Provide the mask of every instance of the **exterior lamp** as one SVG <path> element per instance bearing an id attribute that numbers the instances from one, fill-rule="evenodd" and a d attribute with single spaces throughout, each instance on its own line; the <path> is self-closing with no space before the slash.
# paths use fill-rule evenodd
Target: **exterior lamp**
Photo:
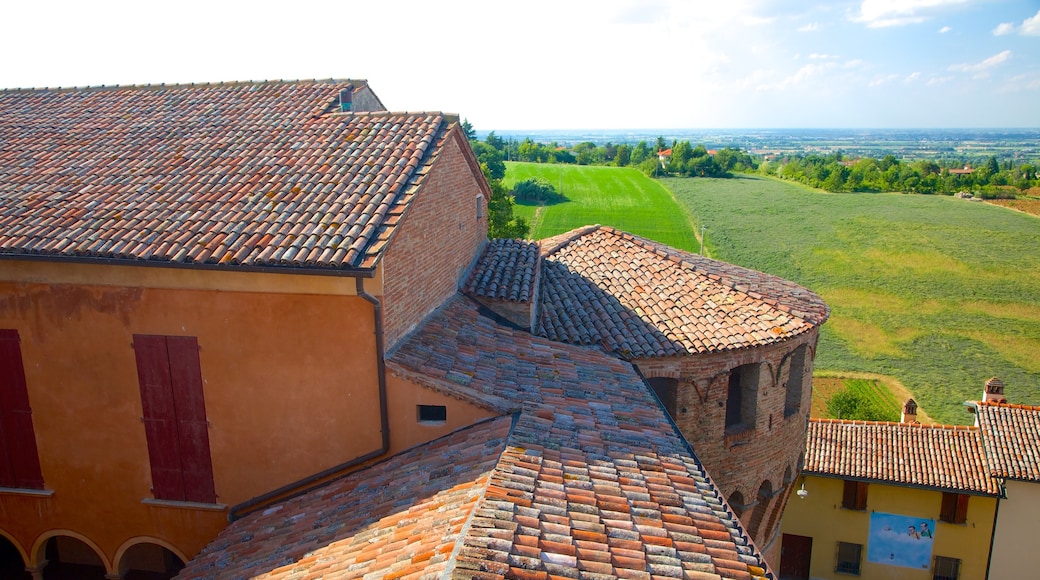
<path id="1" fill-rule="evenodd" d="M 796 493 L 799 499 L 805 499 L 809 494 L 809 492 L 805 489 L 804 480 L 803 481 L 800 488 L 796 491 Z"/>

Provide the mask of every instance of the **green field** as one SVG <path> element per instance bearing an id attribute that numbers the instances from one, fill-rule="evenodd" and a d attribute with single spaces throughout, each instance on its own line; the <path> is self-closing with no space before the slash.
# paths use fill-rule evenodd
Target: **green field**
<path id="1" fill-rule="evenodd" d="M 829 303 L 833 315 L 824 327 L 816 361 L 817 371 L 878 373 L 896 378 L 910 391 L 924 410 L 938 421 L 952 423 L 972 422 L 960 403 L 980 397 L 985 379 L 997 375 L 1005 381 L 1010 402 L 1040 404 L 1040 219 L 989 205 L 946 197 L 891 194 L 827 194 L 771 179 L 743 176 L 732 179 L 662 179 L 707 231 L 707 244 L 713 257 L 785 277 L 813 289 Z"/>
<path id="2" fill-rule="evenodd" d="M 781 181 L 747 175 L 728 179 L 664 179 L 657 183 L 630 169 L 508 163 L 507 184 L 538 175 L 559 186 L 570 201 L 545 208 L 519 207 L 521 214 L 533 219 L 532 238 L 543 238 L 591 223 L 610 225 L 684 249 L 697 251 L 693 229 L 705 226 L 709 256 L 795 280 L 820 294 L 832 308 L 831 318 L 823 327 L 815 370 L 830 375 L 875 374 L 893 378 L 914 396 L 924 413 L 944 423 L 971 423 L 961 402 L 980 398 L 984 381 L 994 375 L 1004 380 L 1010 402 L 1040 405 L 1040 219 L 991 205 L 945 197 L 890 194 L 827 194 Z M 681 208 L 671 199 L 665 187 L 672 191 Z"/>
<path id="3" fill-rule="evenodd" d="M 699 244 L 694 236 L 689 216 L 676 202 L 672 194 L 659 183 L 649 179 L 635 169 L 625 168 L 508 162 L 504 182 L 507 187 L 533 177 L 541 177 L 554 185 L 569 201 L 544 207 L 517 205 L 516 214 L 524 217 L 532 224 L 530 237 L 537 239 L 553 236 L 582 226 L 594 224 L 608 225 L 688 251 L 698 251 Z"/>

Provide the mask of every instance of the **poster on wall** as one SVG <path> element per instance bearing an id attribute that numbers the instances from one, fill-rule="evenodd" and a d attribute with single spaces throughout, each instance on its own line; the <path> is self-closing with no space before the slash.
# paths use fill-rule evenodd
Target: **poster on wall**
<path id="1" fill-rule="evenodd" d="M 928 570 L 930 565 L 934 538 L 935 521 L 931 519 L 912 517 L 903 515 L 874 512 L 871 516 L 867 552 L 867 560 L 872 563 Z"/>

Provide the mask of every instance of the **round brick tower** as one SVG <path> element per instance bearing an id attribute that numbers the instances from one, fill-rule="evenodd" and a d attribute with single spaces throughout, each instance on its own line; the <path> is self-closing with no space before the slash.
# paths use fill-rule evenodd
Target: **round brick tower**
<path id="1" fill-rule="evenodd" d="M 811 395 L 811 381 L 819 329 L 830 313 L 825 303 L 814 293 L 794 283 L 770 275 L 680 251 L 611 228 L 592 226 L 542 241 L 539 294 L 533 305 L 534 332 L 552 339 L 579 344 L 596 345 L 636 365 L 658 397 L 767 559 L 775 561 L 780 516 L 801 470 Z"/>

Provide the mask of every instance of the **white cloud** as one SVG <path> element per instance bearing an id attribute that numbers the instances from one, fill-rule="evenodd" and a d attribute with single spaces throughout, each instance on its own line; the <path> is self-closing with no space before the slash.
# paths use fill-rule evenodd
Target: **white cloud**
<path id="1" fill-rule="evenodd" d="M 993 31 L 994 36 L 1001 36 L 1013 33 L 1015 28 L 1014 23 L 1000 23 Z"/>
<path id="2" fill-rule="evenodd" d="M 798 32 L 810 32 L 815 31 L 819 29 L 819 25 L 816 21 L 802 26 L 797 29 Z"/>
<path id="3" fill-rule="evenodd" d="M 862 0 L 859 15 L 850 16 L 850 20 L 863 23 L 872 28 L 879 28 L 920 23 L 926 21 L 931 14 L 949 6 L 964 4 L 967 0 Z"/>
<path id="4" fill-rule="evenodd" d="M 918 80 L 921 76 L 921 72 L 913 72 L 904 79 L 904 83 L 908 84 L 912 83 Z"/>
<path id="5" fill-rule="evenodd" d="M 836 55 L 832 55 L 824 53 L 813 53 L 809 55 L 809 59 L 814 60 L 822 60 L 835 59 L 840 58 Z"/>
<path id="6" fill-rule="evenodd" d="M 976 73 L 985 73 L 990 69 L 1003 63 L 1010 59 L 1012 55 L 1011 50 L 1006 50 L 998 54 L 988 58 L 978 63 L 964 63 L 952 65 L 948 69 L 952 71 Z"/>
<path id="7" fill-rule="evenodd" d="M 1036 36 L 1040 36 L 1040 10 L 1038 10 L 1037 14 L 1032 17 L 1025 20 L 1022 24 L 1020 31 L 1022 35 Z"/>
<path id="8" fill-rule="evenodd" d="M 940 34 L 944 34 L 949 32 L 953 29 L 949 26 L 944 26 L 938 30 L 939 35 Z"/>
<path id="9" fill-rule="evenodd" d="M 929 86 L 936 86 L 944 84 L 954 80 L 954 76 L 945 76 L 941 77 L 931 76 L 926 83 Z"/>
<path id="10" fill-rule="evenodd" d="M 894 74 L 887 75 L 876 77 L 868 83 L 868 86 L 873 87 L 881 86 L 888 83 L 893 81 L 899 78 L 900 75 Z"/>

